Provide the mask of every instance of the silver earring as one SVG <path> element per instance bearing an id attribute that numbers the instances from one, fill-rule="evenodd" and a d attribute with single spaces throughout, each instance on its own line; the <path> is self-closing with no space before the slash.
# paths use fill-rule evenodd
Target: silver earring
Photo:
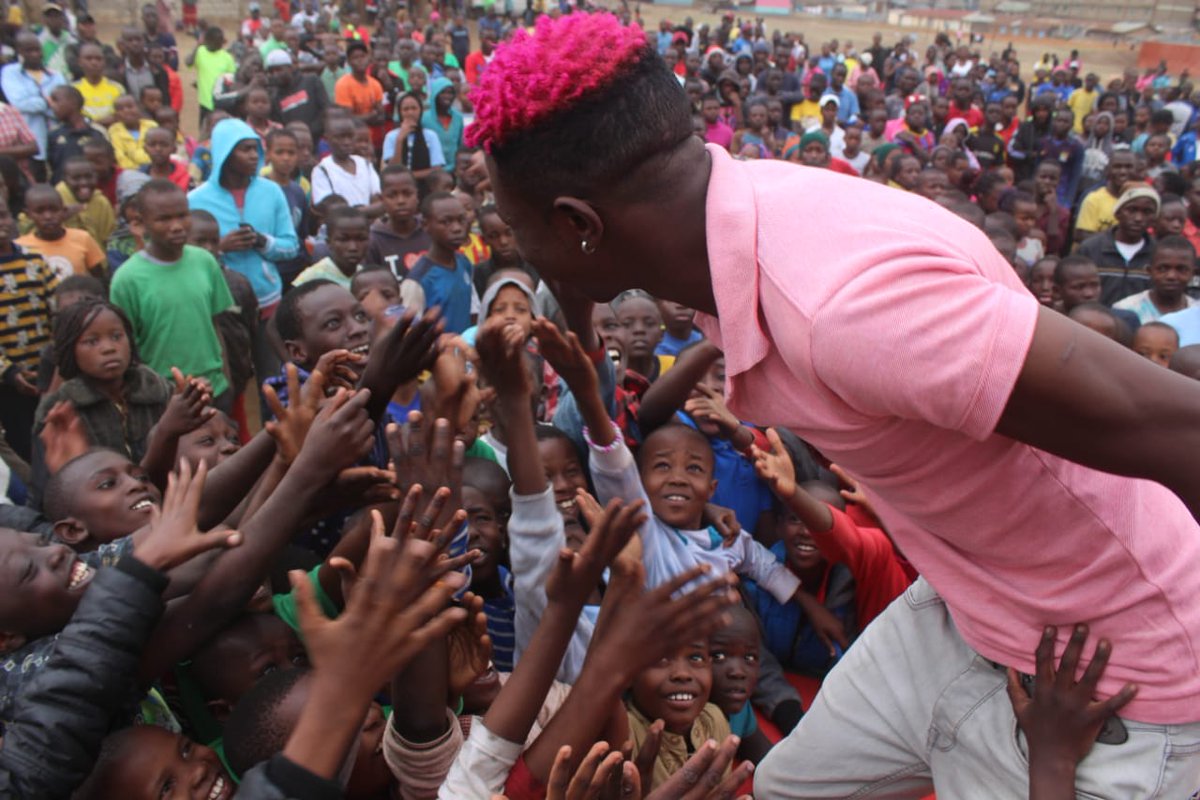
<path id="1" fill-rule="evenodd" d="M 596 249 L 594 245 L 589 244 L 589 243 L 586 239 L 581 242 L 581 248 L 582 252 L 586 255 L 594 254 Z"/>

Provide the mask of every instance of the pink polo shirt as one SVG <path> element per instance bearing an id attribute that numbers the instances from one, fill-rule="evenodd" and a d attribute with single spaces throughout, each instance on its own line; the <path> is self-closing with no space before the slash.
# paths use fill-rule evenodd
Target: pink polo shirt
<path id="1" fill-rule="evenodd" d="M 1161 485 L 1093 471 L 993 433 L 1023 364 L 1033 333 L 1039 306 L 980 230 L 923 198 L 822 170 L 769 161 L 737 162 L 719 148 L 708 146 L 712 167 L 707 200 L 707 243 L 718 318 L 699 316 L 700 327 L 724 349 L 730 409 L 741 418 L 789 428 L 867 484 L 869 495 L 899 547 L 944 598 L 965 640 L 986 658 L 1032 673 L 1042 625 L 1060 625 L 1060 651 L 1075 622 L 1085 622 L 1115 645 L 1100 691 L 1112 695 L 1128 680 L 1141 686 L 1122 716 L 1151 723 L 1200 722 L 1200 529 L 1181 501 Z M 852 207 L 877 209 L 872 215 L 850 213 Z"/>

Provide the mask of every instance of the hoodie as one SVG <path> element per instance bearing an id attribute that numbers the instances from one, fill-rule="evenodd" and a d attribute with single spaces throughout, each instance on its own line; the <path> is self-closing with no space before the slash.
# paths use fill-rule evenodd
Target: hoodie
<path id="1" fill-rule="evenodd" d="M 225 162 L 239 142 L 252 138 L 257 142 L 261 161 L 264 155 L 260 138 L 248 124 L 239 119 L 226 119 L 214 128 L 211 142 L 212 168 L 209 179 L 188 195 L 190 208 L 206 210 L 216 218 L 222 237 L 246 223 L 267 238 L 261 249 L 226 252 L 224 256 L 226 266 L 246 277 L 253 288 L 260 309 L 273 305 L 281 298 L 282 284 L 276 264 L 293 258 L 299 253 L 299 244 L 288 203 L 282 189 L 270 179 L 254 176 L 247 187 L 243 205 L 240 209 L 229 191 L 219 184 Z"/>
<path id="2" fill-rule="evenodd" d="M 436 101 L 439 94 L 448 89 L 454 90 L 454 84 L 447 78 L 440 77 L 431 80 L 429 88 L 429 106 L 424 112 L 421 123 L 424 128 L 435 132 L 441 144 L 447 171 L 453 171 L 457 152 L 463 141 L 464 129 L 464 118 L 460 111 L 451 106 L 449 126 L 444 126 L 438 116 Z"/>

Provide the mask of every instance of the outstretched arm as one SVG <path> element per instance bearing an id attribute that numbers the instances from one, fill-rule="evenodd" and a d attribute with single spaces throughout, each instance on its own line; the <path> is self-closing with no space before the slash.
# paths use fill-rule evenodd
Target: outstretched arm
<path id="1" fill-rule="evenodd" d="M 1154 365 L 1125 348 L 1044 307 L 1039 312 L 1033 339 L 1022 369 L 997 427 L 996 432 L 1091 468 L 1126 476 L 1157 481 L 1176 493 L 1196 517 L 1200 520 L 1200 473 L 1194 469 L 1196 452 L 1200 452 L 1200 384 Z"/>

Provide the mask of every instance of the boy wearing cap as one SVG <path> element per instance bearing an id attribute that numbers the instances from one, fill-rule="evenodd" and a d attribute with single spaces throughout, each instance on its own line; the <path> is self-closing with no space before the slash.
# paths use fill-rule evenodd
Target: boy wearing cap
<path id="1" fill-rule="evenodd" d="M 330 103 L 323 82 L 314 75 L 297 72 L 291 55 L 285 50 L 276 50 L 267 55 L 266 64 L 272 107 L 272 118 L 286 125 L 298 121 L 310 130 L 314 141 L 319 141 L 323 135 L 324 115 Z"/>
<path id="2" fill-rule="evenodd" d="M 1101 303 L 1111 306 L 1117 301 L 1150 288 L 1148 269 L 1155 240 L 1146 231 L 1158 215 L 1160 200 L 1158 193 L 1146 184 L 1134 184 L 1125 190 L 1117 201 L 1114 211 L 1116 225 L 1105 231 L 1092 235 L 1080 245 L 1077 252 L 1093 261 L 1099 270 L 1101 279 Z"/>
<path id="3" fill-rule="evenodd" d="M 75 42 L 75 38 L 66 27 L 67 22 L 62 6 L 57 3 L 47 3 L 43 5 L 44 25 L 37 36 L 42 46 L 44 63 L 52 70 L 61 74 L 66 74 L 68 66 L 67 61 L 67 47 Z"/>

